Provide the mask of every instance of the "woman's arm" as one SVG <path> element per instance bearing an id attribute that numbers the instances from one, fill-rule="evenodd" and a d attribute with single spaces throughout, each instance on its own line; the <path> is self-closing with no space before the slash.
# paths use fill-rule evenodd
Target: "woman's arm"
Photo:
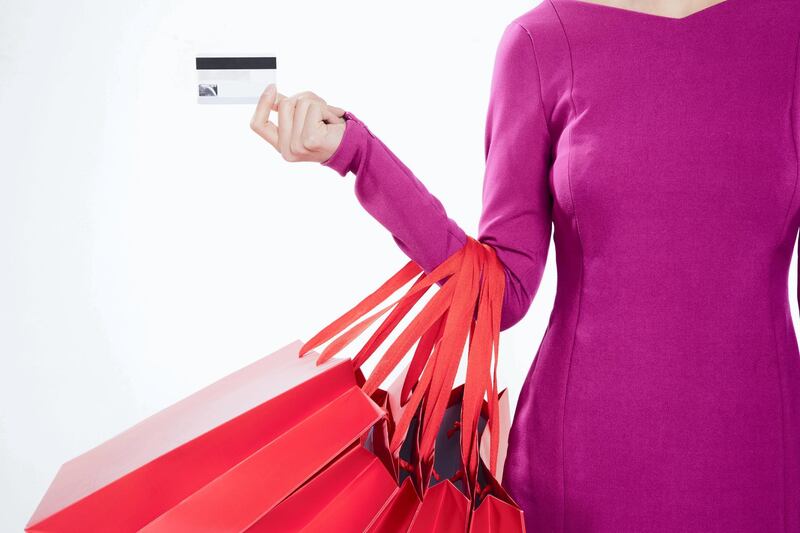
<path id="1" fill-rule="evenodd" d="M 539 287 L 546 262 L 551 234 L 551 215 L 552 201 L 549 184 L 551 142 L 541 98 L 539 74 L 531 37 L 525 28 L 515 21 L 505 28 L 496 52 L 485 130 L 485 169 L 482 197 L 482 205 L 477 240 L 492 245 L 505 268 L 506 286 L 500 329 L 508 329 L 525 316 Z M 355 175 L 354 191 L 362 206 L 389 231 L 402 251 L 428 273 L 466 243 L 465 231 L 448 216 L 442 204 L 371 130 L 350 111 L 344 113 L 345 127 L 341 141 L 330 157 L 320 163 L 345 176 L 349 171 Z"/>

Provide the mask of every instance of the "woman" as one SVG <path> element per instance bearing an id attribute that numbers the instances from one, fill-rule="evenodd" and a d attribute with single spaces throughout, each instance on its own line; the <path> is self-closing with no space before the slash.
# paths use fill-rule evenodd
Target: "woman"
<path id="1" fill-rule="evenodd" d="M 585 0 L 546 0 L 508 23 L 497 49 L 485 133 L 486 169 L 478 239 L 494 246 L 506 270 L 507 288 L 501 329 L 510 328 L 525 315 L 541 281 L 553 225 L 558 273 L 557 292 L 548 327 L 522 389 L 511 430 L 504 483 L 524 511 L 530 532 L 800 532 L 800 359 L 788 301 L 788 273 L 800 221 L 798 182 L 798 41 L 800 6 L 796 0 L 692 0 L 644 3 L 631 0 L 605 5 Z M 429 271 L 464 244 L 466 234 L 422 184 L 358 118 L 308 92 L 288 97 L 267 91 L 257 109 L 251 125 L 289 161 L 318 161 L 343 175 L 353 172 L 358 200 L 388 230 L 405 253 Z M 270 109 L 278 110 L 278 126 L 268 121 Z"/>

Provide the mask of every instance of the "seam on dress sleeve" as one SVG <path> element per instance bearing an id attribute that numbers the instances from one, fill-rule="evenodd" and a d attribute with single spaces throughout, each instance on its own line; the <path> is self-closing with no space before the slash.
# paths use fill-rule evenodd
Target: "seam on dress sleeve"
<path id="1" fill-rule="evenodd" d="M 539 91 L 539 100 L 541 112 L 541 116 L 548 135 L 548 142 L 552 145 L 552 137 L 550 121 L 546 115 L 546 108 L 544 104 L 541 71 L 536 51 L 535 41 L 530 31 L 517 20 L 511 22 L 519 27 L 527 34 L 531 47 L 537 78 L 537 84 Z"/>

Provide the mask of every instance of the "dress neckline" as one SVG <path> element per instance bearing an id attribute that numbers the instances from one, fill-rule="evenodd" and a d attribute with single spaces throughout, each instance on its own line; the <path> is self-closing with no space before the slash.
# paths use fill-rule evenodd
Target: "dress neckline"
<path id="1" fill-rule="evenodd" d="M 648 19 L 671 22 L 672 24 L 684 22 L 710 14 L 714 11 L 719 10 L 735 2 L 737 0 L 724 0 L 700 9 L 682 17 L 673 17 L 608 5 L 585 0 L 561 0 L 559 1 L 586 6 L 600 10 L 606 10 L 612 13 L 633 15 L 644 19 Z"/>

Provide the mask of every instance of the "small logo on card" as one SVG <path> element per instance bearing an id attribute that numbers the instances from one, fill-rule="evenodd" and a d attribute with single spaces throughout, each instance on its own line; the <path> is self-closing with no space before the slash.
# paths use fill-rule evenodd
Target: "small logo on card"
<path id="1" fill-rule="evenodd" d="M 199 84 L 199 96 L 218 96 L 218 86 L 215 84 Z"/>

